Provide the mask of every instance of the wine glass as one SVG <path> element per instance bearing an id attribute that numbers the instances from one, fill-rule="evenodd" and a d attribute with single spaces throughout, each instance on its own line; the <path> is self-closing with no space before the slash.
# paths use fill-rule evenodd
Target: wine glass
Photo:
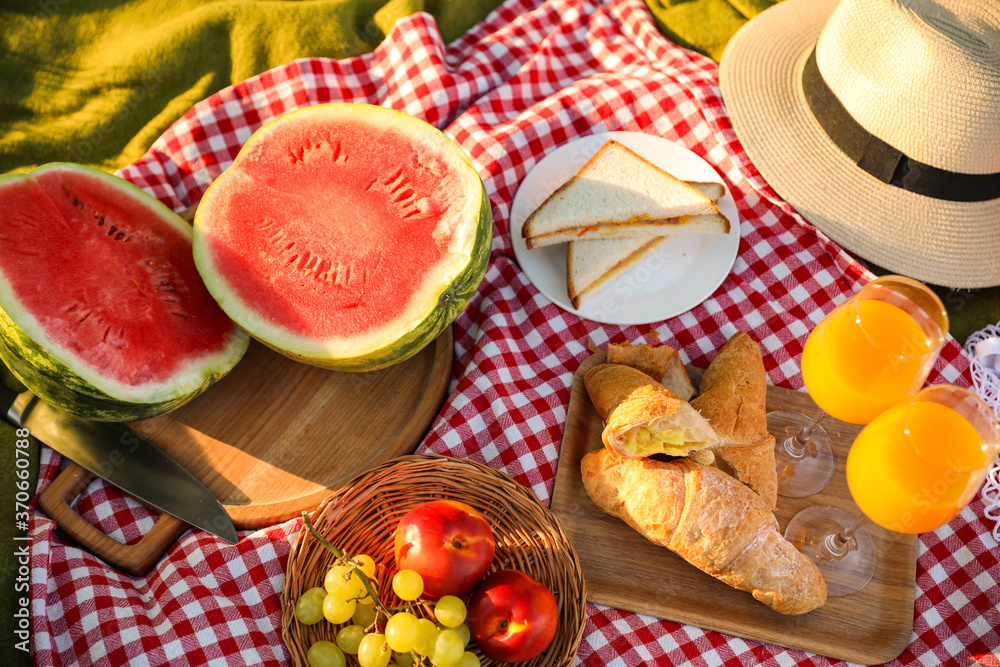
<path id="1" fill-rule="evenodd" d="M 829 596 L 847 595 L 863 588 L 874 575 L 877 559 L 874 543 L 864 524 L 869 520 L 889 530 L 901 533 L 919 533 L 934 530 L 952 519 L 977 495 L 1000 449 L 1000 425 L 993 410 L 972 391 L 952 385 L 932 385 L 878 415 L 864 427 L 851 446 L 846 468 L 849 489 L 862 514 L 857 516 L 831 506 L 811 506 L 795 515 L 786 528 L 785 537 L 815 562 L 826 579 Z"/>
<path id="2" fill-rule="evenodd" d="M 888 407 L 917 392 L 924 383 L 945 340 L 949 325 L 947 314 L 938 296 L 921 282 L 900 276 L 886 275 L 869 282 L 848 300 L 829 313 L 811 332 L 803 351 L 801 364 L 804 383 L 810 395 L 821 411 L 811 417 L 791 411 L 773 411 L 768 414 L 768 429 L 775 436 L 779 494 L 788 497 L 804 497 L 820 491 L 831 480 L 835 467 L 834 453 L 828 435 L 820 423 L 827 415 L 848 423 L 865 424 Z"/>

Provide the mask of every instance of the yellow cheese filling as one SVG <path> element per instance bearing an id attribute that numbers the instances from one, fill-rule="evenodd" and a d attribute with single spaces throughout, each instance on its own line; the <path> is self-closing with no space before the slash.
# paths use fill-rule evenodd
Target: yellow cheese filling
<path id="1" fill-rule="evenodd" d="M 628 454 L 638 457 L 643 457 L 658 453 L 673 456 L 686 456 L 691 448 L 697 447 L 704 443 L 695 439 L 688 429 L 668 428 L 652 430 L 646 426 L 640 426 L 623 433 L 621 445 Z"/>

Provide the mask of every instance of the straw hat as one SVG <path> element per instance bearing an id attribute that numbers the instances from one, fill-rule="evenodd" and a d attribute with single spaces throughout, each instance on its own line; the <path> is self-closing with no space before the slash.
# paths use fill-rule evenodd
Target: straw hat
<path id="1" fill-rule="evenodd" d="M 752 162 L 770 185 L 802 215 L 841 246 L 886 269 L 930 283 L 961 289 L 1000 285 L 1000 0 L 841 0 L 784 0 L 748 22 L 730 41 L 720 61 L 720 82 L 723 98 L 737 134 Z"/>

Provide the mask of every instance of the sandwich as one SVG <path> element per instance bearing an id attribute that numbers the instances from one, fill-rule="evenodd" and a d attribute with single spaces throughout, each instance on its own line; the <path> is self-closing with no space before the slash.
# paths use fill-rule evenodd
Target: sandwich
<path id="1" fill-rule="evenodd" d="M 679 233 L 729 233 L 729 222 L 719 211 L 711 196 L 663 170 L 616 141 L 610 139 L 565 183 L 547 198 L 525 221 L 521 232 L 528 249 L 564 242 L 588 239 L 616 239 L 640 236 L 663 236 Z M 706 184 L 718 188 L 721 184 Z"/>
<path id="2" fill-rule="evenodd" d="M 579 309 L 584 302 L 643 259 L 650 256 L 673 235 L 667 229 L 667 233 L 647 233 L 637 236 L 629 235 L 617 238 L 602 238 L 595 236 L 581 236 L 579 240 L 571 240 L 567 245 L 567 291 L 574 308 Z M 686 227 L 683 231 L 689 233 L 728 234 L 730 230 L 728 219 L 721 215 L 716 216 L 723 222 L 706 226 L 698 224 Z M 716 201 L 725 193 L 724 185 L 717 183 L 689 182 L 688 185 Z"/>

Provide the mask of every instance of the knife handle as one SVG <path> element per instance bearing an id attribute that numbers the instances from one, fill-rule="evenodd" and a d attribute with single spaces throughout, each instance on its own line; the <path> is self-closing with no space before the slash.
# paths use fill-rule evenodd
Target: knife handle
<path id="1" fill-rule="evenodd" d="M 134 576 L 144 576 L 185 530 L 191 526 L 170 514 L 162 513 L 153 526 L 139 541 L 132 545 L 124 544 L 112 538 L 87 521 L 71 507 L 71 503 L 96 476 L 72 461 L 47 487 L 38 498 L 39 507 L 66 533 L 93 554 L 116 568 Z"/>

